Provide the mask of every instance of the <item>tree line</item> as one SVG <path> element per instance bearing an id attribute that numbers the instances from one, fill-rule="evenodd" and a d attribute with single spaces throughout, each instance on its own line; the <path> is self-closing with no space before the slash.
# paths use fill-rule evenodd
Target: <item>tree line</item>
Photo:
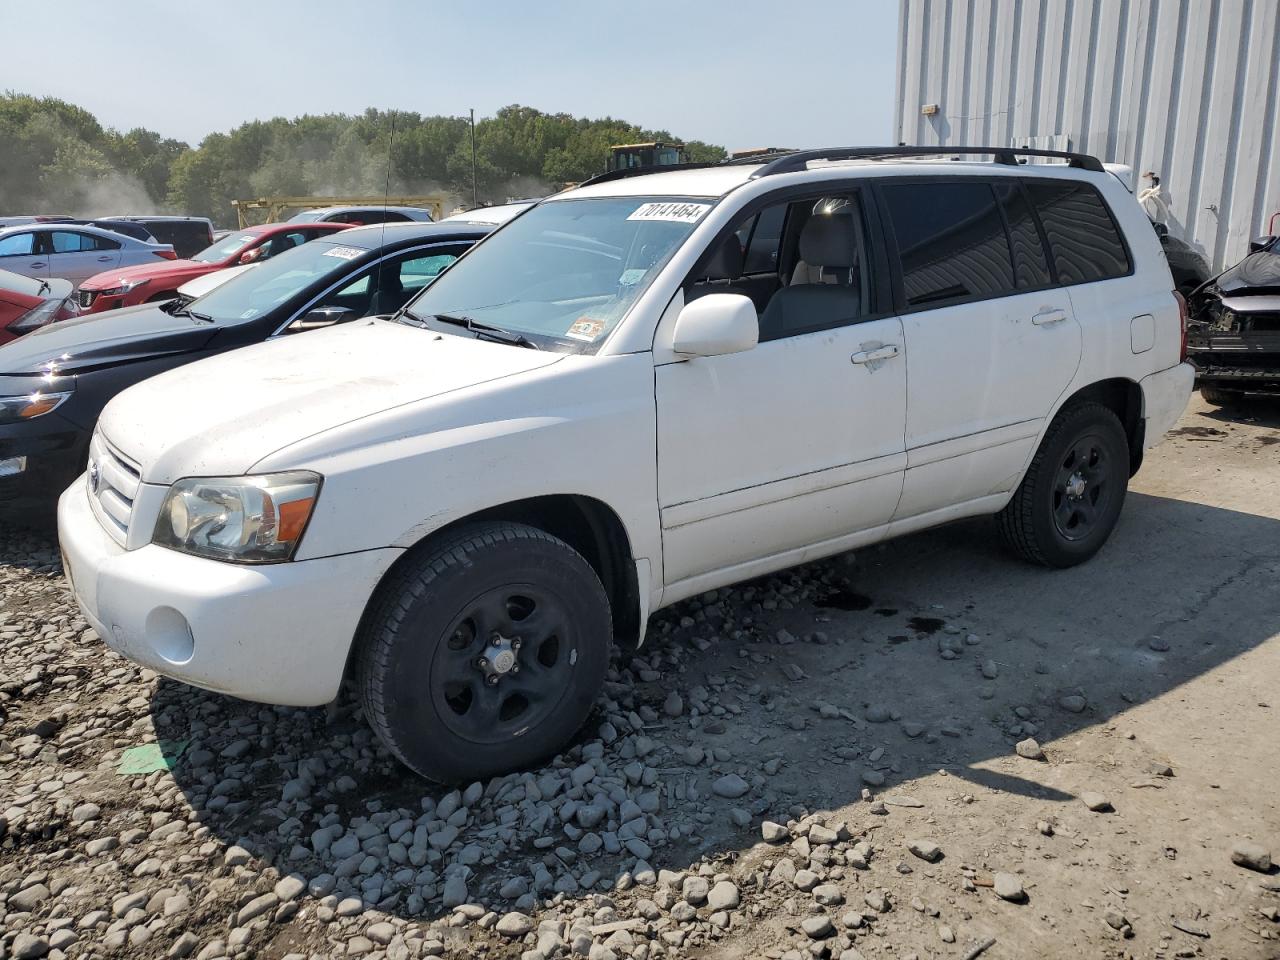
<path id="1" fill-rule="evenodd" d="M 210 133 L 196 147 L 139 127 L 124 133 L 102 126 L 90 112 L 62 100 L 10 92 L 0 95 L 0 138 L 6 162 L 0 165 L 0 214 L 48 213 L 93 216 L 154 212 L 209 216 L 219 224 L 234 225 L 236 216 L 231 200 L 270 195 L 413 194 L 441 192 L 470 206 L 473 170 L 468 118 L 368 109 L 361 115 L 329 114 L 250 121 L 226 133 Z M 587 119 L 512 104 L 476 121 L 476 192 L 482 203 L 544 193 L 605 170 L 610 144 L 676 139 L 666 130 L 648 130 L 615 118 Z M 721 147 L 693 140 L 685 145 L 691 160 L 714 161 L 726 156 Z"/>

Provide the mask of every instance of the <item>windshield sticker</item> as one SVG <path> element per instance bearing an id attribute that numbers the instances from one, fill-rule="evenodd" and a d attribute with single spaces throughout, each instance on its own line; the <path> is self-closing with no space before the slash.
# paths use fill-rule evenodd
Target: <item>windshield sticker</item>
<path id="1" fill-rule="evenodd" d="M 240 314 L 240 319 L 250 319 L 258 314 L 259 310 L 256 308 L 249 308 Z"/>
<path id="2" fill-rule="evenodd" d="M 605 321 L 586 317 L 580 317 L 569 328 L 565 335 L 569 338 L 586 342 L 592 342 L 599 337 L 605 327 Z"/>
<path id="3" fill-rule="evenodd" d="M 336 246 L 324 252 L 325 256 L 337 257 L 346 260 L 353 260 L 360 256 L 364 251 L 357 248 L 353 248 L 345 246 Z"/>
<path id="4" fill-rule="evenodd" d="M 650 202 L 642 205 L 627 218 L 630 221 L 659 221 L 689 223 L 695 223 L 712 208 L 710 204 L 681 202 Z"/>
<path id="5" fill-rule="evenodd" d="M 629 286 L 637 284 L 643 279 L 647 272 L 645 268 L 631 268 L 624 271 L 620 278 L 619 283 L 624 286 Z"/>

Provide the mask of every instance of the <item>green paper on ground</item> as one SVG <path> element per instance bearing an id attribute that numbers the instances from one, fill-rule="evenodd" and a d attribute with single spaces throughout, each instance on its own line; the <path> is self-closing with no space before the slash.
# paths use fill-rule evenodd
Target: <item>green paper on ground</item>
<path id="1" fill-rule="evenodd" d="M 117 773 L 121 775 L 137 775 L 148 774 L 156 771 L 173 769 L 187 745 L 187 741 L 159 741 L 159 742 L 128 748 L 122 754 L 117 765 Z"/>

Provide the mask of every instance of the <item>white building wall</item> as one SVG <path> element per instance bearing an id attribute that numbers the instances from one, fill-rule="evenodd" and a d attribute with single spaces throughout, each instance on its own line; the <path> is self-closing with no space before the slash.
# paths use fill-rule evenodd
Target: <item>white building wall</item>
<path id="1" fill-rule="evenodd" d="M 1219 268 L 1244 256 L 1250 237 L 1266 232 L 1280 200 L 1280 0 L 901 0 L 895 129 L 900 143 L 927 145 L 1032 145 L 1071 149 L 1133 167 L 1137 190 L 1147 185 L 1139 175 L 1150 170 L 1161 176 L 1171 232 L 1192 242 Z M 939 108 L 931 117 L 921 111 L 931 103 Z"/>

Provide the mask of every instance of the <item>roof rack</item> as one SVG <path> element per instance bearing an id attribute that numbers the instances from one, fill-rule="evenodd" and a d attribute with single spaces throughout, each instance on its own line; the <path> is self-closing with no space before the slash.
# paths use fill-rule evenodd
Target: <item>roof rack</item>
<path id="1" fill-rule="evenodd" d="M 859 147 L 800 150 L 784 154 L 766 162 L 751 175 L 751 179 L 805 170 L 809 162 L 822 160 L 833 161 L 857 159 L 879 159 L 901 157 L 992 155 L 996 163 L 1019 166 L 1018 157 L 1044 157 L 1066 159 L 1071 167 L 1105 173 L 1102 163 L 1094 156 L 1073 152 L 1011 147 L 981 146 L 895 146 L 890 147 Z"/>
<path id="2" fill-rule="evenodd" d="M 581 187 L 636 176 L 672 171 L 708 168 L 722 166 L 720 162 L 684 162 L 672 164 L 653 164 L 624 168 L 603 173 L 589 178 L 577 185 Z"/>

